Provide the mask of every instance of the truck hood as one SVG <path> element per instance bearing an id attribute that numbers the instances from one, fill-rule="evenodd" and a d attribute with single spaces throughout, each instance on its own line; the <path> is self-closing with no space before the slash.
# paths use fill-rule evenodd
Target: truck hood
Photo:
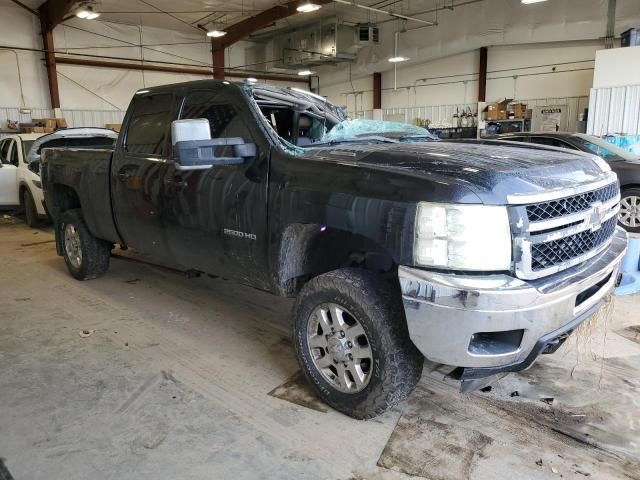
<path id="1" fill-rule="evenodd" d="M 552 147 L 544 148 L 521 147 L 514 143 L 496 142 L 490 145 L 471 142 L 453 142 L 440 141 L 415 143 L 370 143 L 342 144 L 307 149 L 314 158 L 319 156 L 331 161 L 356 164 L 360 167 L 407 175 L 429 181 L 465 187 L 475 194 L 483 204 L 508 204 L 507 197 L 516 194 L 532 194 L 559 190 L 607 178 L 606 164 L 596 156 Z"/>

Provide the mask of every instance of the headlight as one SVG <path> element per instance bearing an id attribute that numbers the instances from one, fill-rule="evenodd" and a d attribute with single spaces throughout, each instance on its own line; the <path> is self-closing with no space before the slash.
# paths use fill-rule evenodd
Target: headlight
<path id="1" fill-rule="evenodd" d="M 499 270 L 510 270 L 512 254 L 510 227 L 506 206 L 470 205 L 457 205 L 420 202 L 417 209 L 414 246 L 414 260 L 417 265 L 466 270 L 486 271 Z"/>

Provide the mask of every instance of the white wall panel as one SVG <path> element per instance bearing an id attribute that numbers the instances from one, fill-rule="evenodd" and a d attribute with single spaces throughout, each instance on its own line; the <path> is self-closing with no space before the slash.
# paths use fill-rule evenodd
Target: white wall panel
<path id="1" fill-rule="evenodd" d="M 635 132 L 636 134 L 640 133 L 640 86 L 635 86 L 631 87 L 627 87 L 625 102 L 625 109 L 622 120 L 622 132 Z"/>
<path id="2" fill-rule="evenodd" d="M 633 86 L 592 89 L 590 97 L 590 109 L 587 133 L 600 136 L 605 135 L 640 135 L 640 85 Z"/>

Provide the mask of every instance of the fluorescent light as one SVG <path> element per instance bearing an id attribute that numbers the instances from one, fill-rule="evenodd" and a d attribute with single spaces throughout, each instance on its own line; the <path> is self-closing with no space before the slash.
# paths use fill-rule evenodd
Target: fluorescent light
<path id="1" fill-rule="evenodd" d="M 308 13 L 316 11 L 320 9 L 321 5 L 316 4 L 308 2 L 301 4 L 297 7 L 297 11 L 303 13 Z"/>
<path id="2" fill-rule="evenodd" d="M 225 36 L 228 33 L 225 31 L 217 30 L 213 30 L 208 32 L 207 31 L 207 36 L 210 37 L 217 38 Z"/>
<path id="3" fill-rule="evenodd" d="M 298 75 L 301 76 L 308 76 L 313 74 L 314 72 L 310 70 L 306 69 L 304 70 L 298 71 Z"/>
<path id="4" fill-rule="evenodd" d="M 101 15 L 93 10 L 92 7 L 86 7 L 88 8 L 83 8 L 77 11 L 75 15 L 79 18 L 83 19 L 92 20 L 97 18 Z"/>
<path id="5" fill-rule="evenodd" d="M 396 63 L 403 62 L 409 60 L 408 58 L 401 56 L 395 56 L 388 59 L 388 61 L 392 63 Z"/>
<path id="6" fill-rule="evenodd" d="M 521 0 L 521 3 L 526 5 L 531 4 L 533 4 L 543 2 L 548 0 Z"/>

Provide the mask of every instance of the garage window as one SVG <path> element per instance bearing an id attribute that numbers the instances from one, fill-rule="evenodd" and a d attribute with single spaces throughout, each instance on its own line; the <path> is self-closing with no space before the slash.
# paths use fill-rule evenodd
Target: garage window
<path id="1" fill-rule="evenodd" d="M 126 151 L 133 154 L 160 156 L 167 156 L 170 133 L 170 125 L 172 118 L 173 95 L 169 94 L 159 94 L 138 97 L 133 100 L 133 112 L 129 122 L 126 138 Z"/>

